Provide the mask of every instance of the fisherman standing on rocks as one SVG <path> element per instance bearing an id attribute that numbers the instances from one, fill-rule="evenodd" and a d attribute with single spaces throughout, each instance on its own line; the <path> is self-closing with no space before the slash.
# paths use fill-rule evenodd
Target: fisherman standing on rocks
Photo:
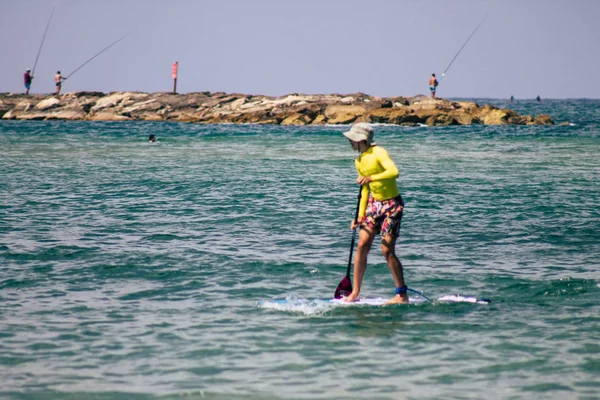
<path id="1" fill-rule="evenodd" d="M 26 90 L 25 94 L 28 95 L 29 93 L 33 77 L 31 74 L 31 70 L 29 69 L 28 68 L 24 74 L 24 85 L 26 89 Z"/>
<path id="2" fill-rule="evenodd" d="M 67 79 L 67 78 L 62 76 L 60 71 L 57 71 L 57 73 L 55 76 L 56 94 L 57 95 L 61 94 L 60 93 L 61 88 L 62 84 L 62 81 Z"/>
<path id="3" fill-rule="evenodd" d="M 438 82 L 436 78 L 435 73 L 433 73 L 429 81 L 429 85 L 431 96 L 431 98 L 435 98 L 436 91 L 437 85 L 438 87 Z"/>

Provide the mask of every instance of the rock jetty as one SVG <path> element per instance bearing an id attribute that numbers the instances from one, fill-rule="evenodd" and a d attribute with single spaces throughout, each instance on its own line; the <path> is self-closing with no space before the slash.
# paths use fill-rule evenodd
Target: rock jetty
<path id="1" fill-rule="evenodd" d="M 256 95 L 201 92 L 184 94 L 129 92 L 115 92 L 107 94 L 100 92 L 74 92 L 57 96 L 40 95 L 0 94 L 0 117 L 5 120 L 76 120 L 99 121 L 168 121 L 212 124 L 225 123 L 242 123 L 296 125 L 347 124 L 357 122 L 384 123 L 409 126 L 421 124 L 433 126 L 482 124 L 493 125 L 554 125 L 550 115 L 522 116 L 511 110 L 464 101 L 452 101 L 424 96 L 382 98 L 359 93 L 345 95 L 335 94 L 291 94 L 279 97 Z"/>

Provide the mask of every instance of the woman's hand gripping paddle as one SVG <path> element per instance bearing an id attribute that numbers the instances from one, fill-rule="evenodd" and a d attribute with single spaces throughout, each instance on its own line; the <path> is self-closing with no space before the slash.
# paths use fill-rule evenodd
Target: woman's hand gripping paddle
<path id="1" fill-rule="evenodd" d="M 353 250 L 356 236 L 356 232 L 359 228 L 353 230 L 347 269 L 346 274 L 337 287 L 335 291 L 334 298 L 339 299 L 345 296 L 350 295 L 353 289 L 352 284 L 350 277 L 350 272 L 352 261 Z M 362 190 L 362 186 L 360 186 L 359 191 L 355 217 L 354 221 L 357 223 L 358 219 Z"/>

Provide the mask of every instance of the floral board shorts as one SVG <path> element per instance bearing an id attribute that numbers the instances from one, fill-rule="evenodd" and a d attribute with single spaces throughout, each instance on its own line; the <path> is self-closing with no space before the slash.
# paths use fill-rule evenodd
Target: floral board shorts
<path id="1" fill-rule="evenodd" d="M 361 227 L 367 227 L 384 236 L 389 234 L 393 237 L 398 237 L 399 235 L 404 203 L 402 198 L 400 195 L 396 197 L 388 200 L 378 201 L 371 197 L 369 198 L 365 215 L 361 223 Z"/>

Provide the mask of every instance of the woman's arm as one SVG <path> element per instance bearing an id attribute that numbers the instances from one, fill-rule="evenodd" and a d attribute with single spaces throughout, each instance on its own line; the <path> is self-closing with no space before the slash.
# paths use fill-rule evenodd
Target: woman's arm
<path id="1" fill-rule="evenodd" d="M 375 181 L 389 179 L 394 179 L 399 176 L 399 172 L 397 168 L 386 150 L 382 148 L 377 146 L 376 148 L 376 155 L 379 163 L 385 170 L 377 174 L 371 176 L 371 181 Z"/>

